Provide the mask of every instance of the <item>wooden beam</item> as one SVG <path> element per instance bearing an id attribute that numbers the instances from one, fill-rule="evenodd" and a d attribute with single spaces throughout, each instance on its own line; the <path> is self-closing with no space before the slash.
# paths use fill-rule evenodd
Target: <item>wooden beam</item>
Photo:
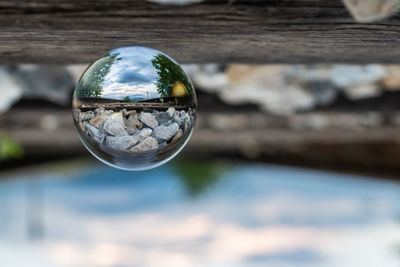
<path id="1" fill-rule="evenodd" d="M 270 117 L 260 113 L 246 112 L 223 113 L 219 112 L 199 112 L 198 121 L 193 136 L 181 154 L 185 157 L 226 158 L 231 157 L 243 159 L 262 160 L 287 164 L 297 164 L 318 167 L 331 167 L 336 170 L 340 167 L 360 170 L 394 174 L 398 178 L 400 171 L 399 159 L 400 155 L 399 130 L 398 126 L 390 122 L 398 119 L 396 113 L 391 113 L 386 122 L 365 126 L 366 117 L 369 116 L 365 112 L 307 113 L 289 117 Z M 80 141 L 72 119 L 71 110 L 36 108 L 13 109 L 6 113 L 0 115 L 0 125 L 4 126 L 4 133 L 9 134 L 24 147 L 25 155 L 28 162 L 40 158 L 52 158 L 81 155 L 89 155 Z M 304 129 L 296 129 L 289 125 L 301 124 L 301 121 L 311 121 L 314 116 L 322 116 L 328 123 L 324 128 Z M 226 123 L 214 123 L 221 120 Z M 48 121 L 55 121 L 49 125 Z"/>
<path id="2" fill-rule="evenodd" d="M 281 63 L 307 63 L 330 62 L 365 63 L 375 62 L 388 63 L 400 63 L 400 16 L 372 24 L 361 24 L 354 22 L 341 1 L 309 0 L 258 0 L 236 1 L 229 5 L 227 0 L 215 0 L 188 6 L 168 6 L 155 4 L 142 0 L 17 0 L 5 0 L 0 2 L 0 63 L 88 63 L 111 49 L 123 46 L 136 45 L 149 46 L 165 52 L 180 62 L 206 62 Z"/>

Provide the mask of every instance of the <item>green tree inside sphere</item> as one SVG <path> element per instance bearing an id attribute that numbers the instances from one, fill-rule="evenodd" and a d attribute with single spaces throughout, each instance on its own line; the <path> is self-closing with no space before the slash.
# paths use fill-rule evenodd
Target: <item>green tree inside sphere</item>
<path id="1" fill-rule="evenodd" d="M 106 75 L 110 72 L 111 67 L 116 60 L 122 60 L 118 57 L 119 53 L 115 53 L 113 54 L 108 54 L 104 56 L 88 68 L 87 74 L 84 78 L 80 80 L 78 85 L 76 91 L 78 97 L 100 97 L 103 92 L 103 86 L 105 79 Z"/>
<path id="2" fill-rule="evenodd" d="M 171 95 L 171 91 L 173 86 L 175 82 L 180 81 L 187 87 L 190 94 L 191 94 L 193 90 L 192 85 L 189 81 L 186 75 L 180 66 L 176 63 L 166 56 L 162 54 L 157 54 L 151 61 L 154 68 L 155 68 L 158 75 L 157 84 L 157 90 L 161 97 L 167 97 Z"/>

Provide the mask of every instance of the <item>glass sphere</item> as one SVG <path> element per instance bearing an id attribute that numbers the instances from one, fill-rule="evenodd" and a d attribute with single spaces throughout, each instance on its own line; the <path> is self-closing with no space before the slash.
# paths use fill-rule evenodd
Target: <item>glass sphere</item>
<path id="1" fill-rule="evenodd" d="M 197 102 L 194 88 L 189 78 L 178 64 L 171 58 L 162 52 L 144 47 L 123 47 L 111 51 L 91 64 L 82 75 L 78 83 L 73 96 L 73 117 L 82 142 L 91 153 L 102 162 L 117 168 L 128 170 L 142 170 L 156 167 L 168 161 L 180 152 L 191 136 L 195 124 Z"/>

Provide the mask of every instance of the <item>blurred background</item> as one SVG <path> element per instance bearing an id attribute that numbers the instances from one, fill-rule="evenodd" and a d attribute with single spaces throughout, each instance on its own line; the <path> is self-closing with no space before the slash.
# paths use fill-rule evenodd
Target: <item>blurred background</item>
<path id="1" fill-rule="evenodd" d="M 74 86 L 87 65 L 54 65 L 21 64 L 0 66 L 0 262 L 12 266 L 222 266 L 400 266 L 400 188 L 399 184 L 400 130 L 400 66 L 372 64 L 366 65 L 333 64 L 303 65 L 192 64 L 183 66 L 195 85 L 198 98 L 198 121 L 193 137 L 180 155 L 164 166 L 144 172 L 127 172 L 108 167 L 95 160 L 81 144 L 72 120 L 71 102 Z"/>
<path id="2" fill-rule="evenodd" d="M 149 1 L 115 0 L 18 0 L 2 0 L 0 8 L 0 266 L 15 267 L 255 267 L 267 266 L 295 267 L 400 266 L 400 78 L 399 52 L 400 0 L 278 0 L 153 0 Z M 71 104 L 74 87 L 88 64 L 111 49 L 133 45 L 147 46 L 164 52 L 179 62 L 192 63 L 182 65 L 193 81 L 198 97 L 198 120 L 192 139 L 177 157 L 161 167 L 141 172 L 125 172 L 105 166 L 93 158 L 81 143 L 73 123 Z"/>

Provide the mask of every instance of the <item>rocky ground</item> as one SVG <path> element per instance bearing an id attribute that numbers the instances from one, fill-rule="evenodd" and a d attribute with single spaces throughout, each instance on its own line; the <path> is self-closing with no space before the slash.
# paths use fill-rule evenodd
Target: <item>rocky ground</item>
<path id="1" fill-rule="evenodd" d="M 182 65 L 191 78 L 198 94 L 203 92 L 217 96 L 226 105 L 234 106 L 249 104 L 257 106 L 261 112 L 268 114 L 289 116 L 300 111 L 311 111 L 319 107 L 329 106 L 337 101 L 341 95 L 354 102 L 373 97 L 378 97 L 387 92 L 400 91 L 400 65 L 382 65 L 378 64 L 360 65 L 327 64 L 319 65 L 255 65 L 229 64 L 225 66 L 213 64 L 204 64 L 202 65 Z M 0 83 L 0 113 L 7 111 L 13 104 L 23 99 L 37 100 L 42 99 L 70 108 L 73 88 L 87 65 L 56 66 L 24 65 L 17 66 L 0 66 L 0 79 L 4 82 Z M 200 106 L 207 106 L 207 103 L 199 101 Z"/>
<path id="2" fill-rule="evenodd" d="M 141 152 L 155 149 L 163 147 L 179 139 L 186 133 L 190 131 L 194 123 L 194 113 L 190 107 L 188 111 L 182 110 L 179 111 L 172 107 L 165 111 L 159 111 L 147 112 L 143 111 L 139 113 L 135 110 L 128 110 L 124 109 L 117 112 L 100 107 L 93 111 L 82 112 L 80 109 L 74 109 L 74 118 L 83 133 L 90 137 L 95 142 L 115 150 L 126 152 Z"/>
<path id="3" fill-rule="evenodd" d="M 355 102 L 374 97 L 378 97 L 385 93 L 400 90 L 400 65 L 380 65 L 376 64 L 362 65 L 329 64 L 319 65 L 249 65 L 231 64 L 223 68 L 217 65 L 208 64 L 206 65 L 184 65 L 186 71 L 190 76 L 196 88 L 218 96 L 221 101 L 229 105 L 251 104 L 258 106 L 261 111 L 268 114 L 290 116 L 298 112 L 310 111 L 320 107 L 330 106 L 343 96 L 350 101 Z"/>

